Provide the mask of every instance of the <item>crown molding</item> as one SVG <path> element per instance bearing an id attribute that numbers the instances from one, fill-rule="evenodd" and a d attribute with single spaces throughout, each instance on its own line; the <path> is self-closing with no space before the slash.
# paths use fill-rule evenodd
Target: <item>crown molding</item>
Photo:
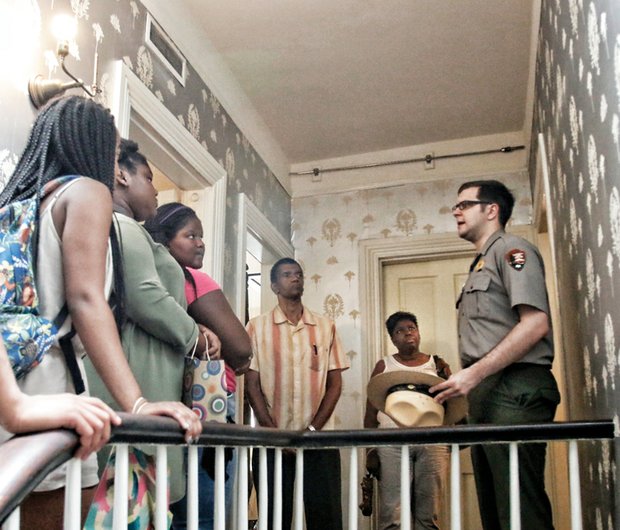
<path id="1" fill-rule="evenodd" d="M 473 137 L 365 153 L 351 156 L 313 161 L 291 165 L 291 172 L 302 172 L 317 168 L 325 171 L 319 179 L 313 179 L 313 175 L 291 175 L 292 198 L 312 196 L 380 188 L 391 186 L 448 179 L 456 176 L 463 177 L 479 176 L 526 170 L 529 146 L 525 141 L 523 131 L 514 131 L 506 133 Z M 525 145 L 525 149 L 506 153 L 492 153 L 436 160 L 432 169 L 426 169 L 423 162 L 413 162 L 391 165 L 394 161 L 421 158 L 430 153 L 435 156 L 475 152 L 510 146 Z M 361 166 L 365 165 L 380 164 L 374 167 L 345 169 L 331 174 L 327 169 L 337 167 Z"/>
<path id="2" fill-rule="evenodd" d="M 273 137 L 264 121 L 241 88 L 202 28 L 197 25 L 186 10 L 180 7 L 180 2 L 171 2 L 167 0 L 141 0 L 144 6 L 182 52 L 188 61 L 225 109 L 228 114 L 287 192 L 292 194 L 289 173 L 289 163 L 279 144 Z"/>

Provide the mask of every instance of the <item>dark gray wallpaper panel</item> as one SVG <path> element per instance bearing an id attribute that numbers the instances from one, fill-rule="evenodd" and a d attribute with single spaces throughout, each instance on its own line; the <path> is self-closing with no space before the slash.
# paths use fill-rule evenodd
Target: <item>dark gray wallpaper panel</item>
<path id="1" fill-rule="evenodd" d="M 561 310 L 567 324 L 564 328 L 567 372 L 568 403 L 572 418 L 613 418 L 618 422 L 618 404 L 620 332 L 620 154 L 620 2 L 616 0 L 543 0 L 537 66 L 533 150 L 531 175 L 535 174 L 538 144 L 535 134 L 542 133 L 547 154 L 550 179 Z M 617 444 L 588 443 L 581 446 L 584 528 L 611 530 L 618 519 L 615 489 Z"/>
<path id="2" fill-rule="evenodd" d="M 51 20 L 58 13 L 74 14 L 78 20 L 78 38 L 71 51 L 78 57 L 69 57 L 67 63 L 71 71 L 88 82 L 92 79 L 95 50 L 99 53 L 100 79 L 104 92 L 101 98 L 104 103 L 113 87 L 108 71 L 112 61 L 123 60 L 164 105 L 228 172 L 227 239 L 233 241 L 237 215 L 233 208 L 233 196 L 243 191 L 285 238 L 290 239 L 290 198 L 270 170 L 190 64 L 185 87 L 175 78 L 145 44 L 146 10 L 139 1 L 130 0 L 0 0 L 0 16 L 7 28 L 24 28 L 15 32 L 16 39 L 29 31 L 28 45 L 21 49 L 6 36 L 1 43 L 20 51 L 21 79 L 3 75 L 0 79 L 0 114 L 3 118 L 0 133 L 0 178 L 3 182 L 11 173 L 17 156 L 23 147 L 33 115 L 25 90 L 28 78 L 36 73 L 52 77 L 65 77 L 55 63 L 54 55 L 56 42 L 50 30 Z M 231 253 L 227 251 L 227 260 L 231 259 Z M 234 270 L 228 263 L 227 271 Z M 158 21 L 165 28 L 165 21 Z"/>

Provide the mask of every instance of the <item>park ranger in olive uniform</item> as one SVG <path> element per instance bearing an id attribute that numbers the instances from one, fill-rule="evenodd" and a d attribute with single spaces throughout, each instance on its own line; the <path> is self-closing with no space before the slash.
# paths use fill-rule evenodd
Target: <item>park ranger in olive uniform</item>
<path id="1" fill-rule="evenodd" d="M 501 182 L 488 180 L 470 182 L 460 186 L 457 204 L 452 208 L 459 236 L 475 245 L 477 254 L 457 304 L 458 312 L 459 348 L 463 369 L 432 389 L 440 392 L 435 398 L 440 402 L 461 395 L 469 396 L 469 423 L 508 424 L 552 421 L 559 399 L 556 382 L 550 370 L 553 357 L 552 328 L 542 260 L 537 248 L 522 238 L 507 233 L 503 231 L 513 209 L 514 197 Z M 508 445 L 472 446 L 472 458 L 482 521 L 485 530 L 510 530 Z M 551 506 L 544 488 L 545 443 L 519 445 L 519 465 L 521 520 L 522 528 L 545 530 L 553 528 Z"/>

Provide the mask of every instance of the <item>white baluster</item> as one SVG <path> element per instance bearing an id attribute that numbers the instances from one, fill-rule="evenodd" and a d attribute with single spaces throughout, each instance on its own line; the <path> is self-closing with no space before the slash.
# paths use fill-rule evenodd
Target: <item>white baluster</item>
<path id="1" fill-rule="evenodd" d="M 267 468 L 267 455 L 265 447 L 259 447 L 259 489 L 257 487 L 259 511 L 259 522 L 258 520 L 259 530 L 267 530 L 268 526 L 268 517 L 272 516 L 272 514 L 268 514 L 268 491 Z"/>
<path id="2" fill-rule="evenodd" d="M 81 526 L 81 460 L 74 458 L 67 463 L 66 470 L 66 484 L 64 502 L 64 530 L 80 530 Z"/>
<path id="3" fill-rule="evenodd" d="M 115 448 L 116 453 L 114 487 L 113 530 L 127 530 L 128 512 L 128 501 L 129 497 L 128 492 L 128 445 L 116 445 Z"/>
<path id="4" fill-rule="evenodd" d="M 6 520 L 2 526 L 2 530 L 20 530 L 20 507 L 18 506 L 9 516 Z"/>
<path id="5" fill-rule="evenodd" d="M 188 446 L 188 460 L 187 467 L 188 471 L 187 480 L 187 520 L 186 518 L 188 530 L 198 530 L 198 519 L 199 515 L 198 500 L 199 493 L 198 486 L 198 452 L 199 448 L 194 444 Z"/>
<path id="6" fill-rule="evenodd" d="M 273 523 L 272 526 L 273 530 L 281 530 L 282 526 L 282 508 L 283 504 L 282 485 L 282 478 L 283 474 L 282 469 L 282 448 L 276 448 L 274 452 L 274 476 L 273 507 L 273 514 L 271 514 Z"/>
<path id="7" fill-rule="evenodd" d="M 351 448 L 349 468 L 350 469 L 349 486 L 349 530 L 356 530 L 358 525 L 358 459 L 357 448 Z"/>
<path id="8" fill-rule="evenodd" d="M 411 506 L 410 491 L 410 459 L 409 446 L 405 445 L 401 447 L 401 488 L 400 501 L 401 507 L 400 511 L 401 515 L 401 530 L 411 530 L 411 511 L 409 507 Z"/>
<path id="9" fill-rule="evenodd" d="M 248 530 L 248 448 L 244 447 L 238 448 L 238 466 L 236 475 L 237 479 L 237 526 L 238 530 Z"/>
<path id="10" fill-rule="evenodd" d="M 167 453 L 167 446 L 158 444 L 156 456 L 156 495 L 155 518 L 155 526 L 156 530 L 168 530 L 168 476 Z"/>
<path id="11" fill-rule="evenodd" d="M 225 530 L 225 449 L 222 445 L 215 448 L 215 484 L 214 507 L 214 530 Z"/>
<path id="12" fill-rule="evenodd" d="M 295 492 L 294 505 L 294 510 L 295 530 L 303 530 L 304 515 L 303 492 L 304 470 L 303 449 L 297 449 L 296 458 Z"/>
<path id="13" fill-rule="evenodd" d="M 569 485 L 570 491 L 571 521 L 571 530 L 582 530 L 582 516 L 581 495 L 580 484 L 579 463 L 577 441 L 575 440 L 569 440 L 569 473 L 570 481 Z"/>
<path id="14" fill-rule="evenodd" d="M 451 530 L 461 530 L 461 501 L 460 496 L 461 492 L 460 483 L 460 457 L 458 444 L 453 444 L 451 447 L 451 492 L 450 496 L 451 502 Z"/>
<path id="15" fill-rule="evenodd" d="M 509 444 L 509 453 L 510 457 L 509 461 L 510 471 L 510 514 L 511 530 L 521 530 L 520 507 L 519 472 L 518 449 L 518 445 L 515 441 Z"/>

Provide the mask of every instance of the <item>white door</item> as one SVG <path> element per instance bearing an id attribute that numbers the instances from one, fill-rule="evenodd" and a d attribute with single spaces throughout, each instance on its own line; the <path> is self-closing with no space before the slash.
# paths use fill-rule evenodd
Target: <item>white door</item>
<path id="1" fill-rule="evenodd" d="M 452 259 L 444 259 L 403 264 L 386 265 L 383 270 L 384 313 L 386 318 L 392 313 L 399 310 L 409 311 L 417 315 L 421 336 L 421 349 L 427 353 L 442 355 L 455 372 L 459 367 L 459 361 L 457 341 L 457 316 L 455 305 L 462 286 L 465 282 L 472 257 Z M 384 345 L 388 351 L 394 349 L 387 333 L 384 330 Z"/>
<path id="2" fill-rule="evenodd" d="M 460 369 L 457 341 L 457 313 L 455 307 L 456 301 L 467 276 L 472 257 L 447 259 L 388 265 L 383 267 L 384 320 L 391 314 L 399 310 L 411 312 L 417 316 L 421 338 L 421 351 L 430 354 L 438 354 L 449 363 L 454 373 Z M 469 449 L 464 449 L 461 453 L 461 490 L 462 524 L 463 530 L 477 530 L 481 527 Z M 444 508 L 441 514 L 442 528 L 449 528 L 449 483 L 446 481 Z M 384 329 L 383 339 L 384 353 L 394 353 L 395 349 Z"/>

